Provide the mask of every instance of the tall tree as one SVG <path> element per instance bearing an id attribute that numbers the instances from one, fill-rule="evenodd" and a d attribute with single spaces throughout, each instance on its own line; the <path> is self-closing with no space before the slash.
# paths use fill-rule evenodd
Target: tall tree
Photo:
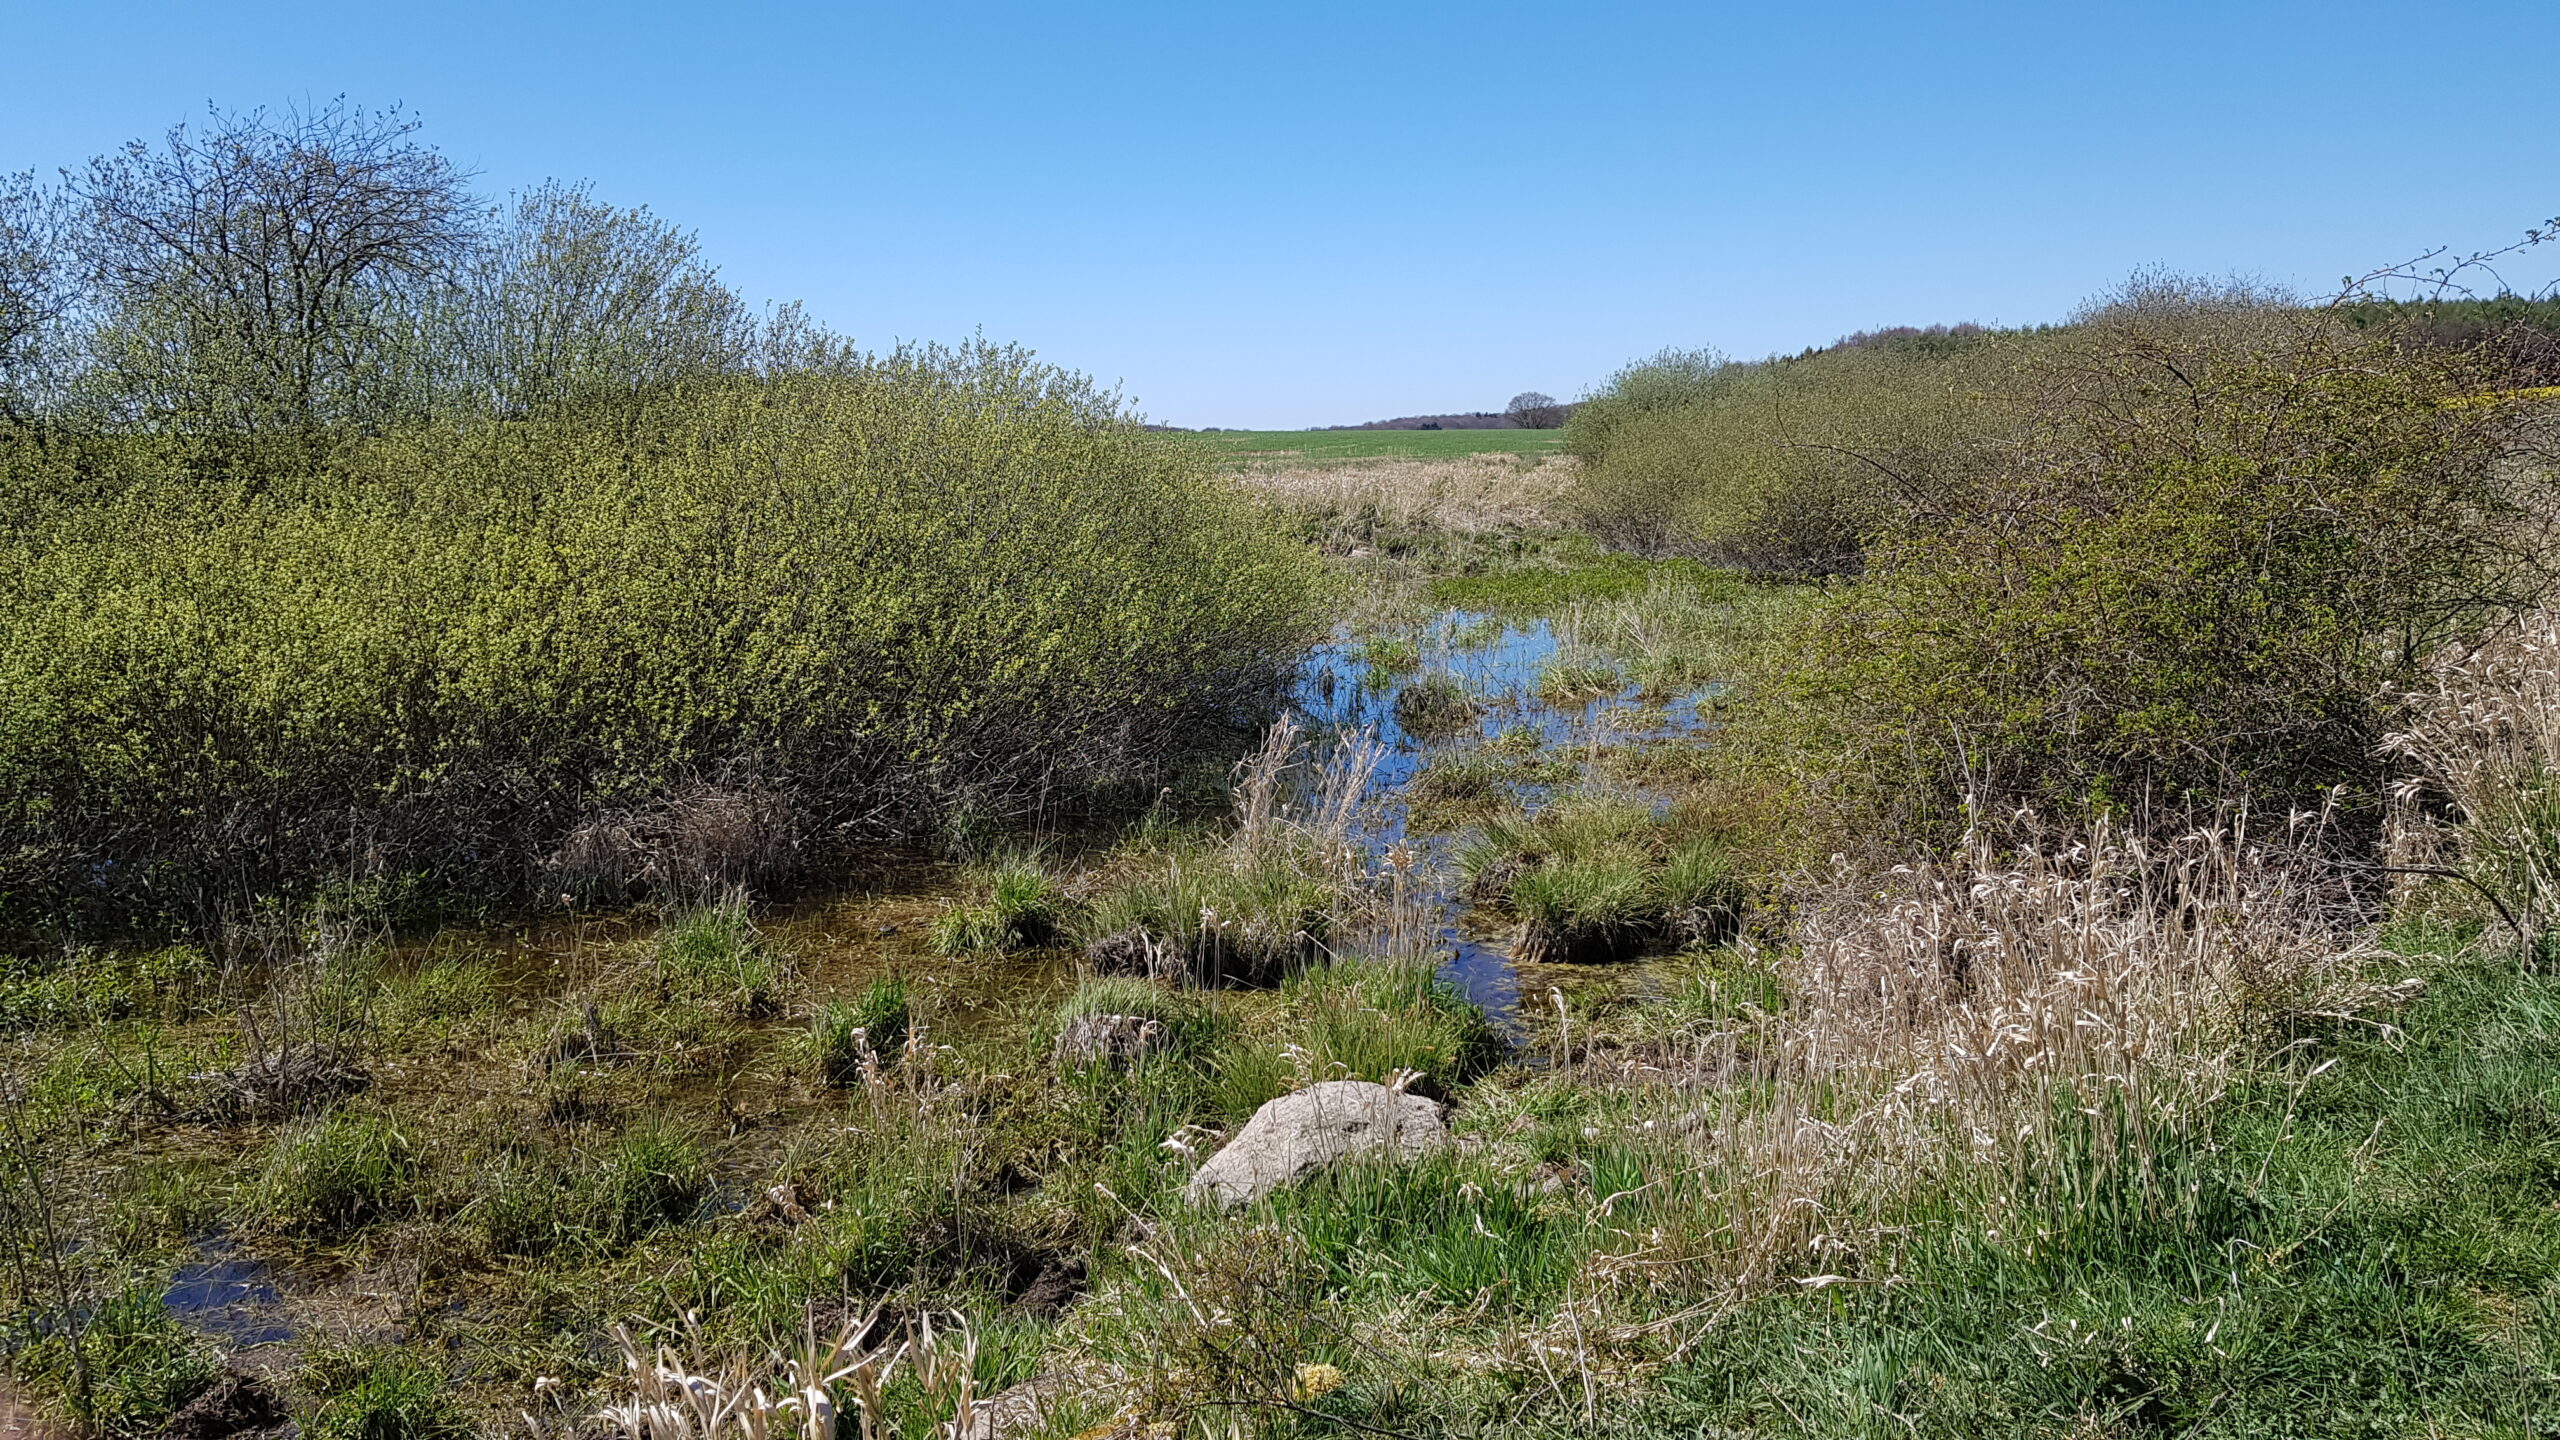
<path id="1" fill-rule="evenodd" d="M 63 232 L 60 195 L 37 186 L 32 172 L 0 177 L 0 421 L 25 422 L 47 408 L 61 382 L 67 328 L 77 292 L 61 251 Z"/>
<path id="2" fill-rule="evenodd" d="M 1532 391 L 1515 395 L 1508 404 L 1504 413 L 1520 429 L 1552 429 L 1563 425 L 1568 409 L 1553 397 L 1540 392 Z"/>
<path id="3" fill-rule="evenodd" d="M 553 182 L 518 197 L 503 222 L 464 266 L 438 351 L 442 385 L 463 387 L 462 403 L 514 413 L 635 392 L 673 379 L 743 370 L 755 355 L 760 335 L 756 314 L 702 258 L 698 240 L 641 208 L 624 209 L 595 200 L 589 186 Z"/>
<path id="4" fill-rule="evenodd" d="M 370 417 L 398 400 L 392 355 L 419 292 L 448 274 L 475 238 L 465 176 L 443 157 L 412 138 L 417 122 L 352 106 L 341 99 L 308 114 L 212 114 L 200 130 L 174 127 L 157 148 L 139 141 L 93 161 L 69 186 L 85 214 L 81 247 L 87 279 L 105 310 L 99 354 L 134 418 L 242 430 L 296 429 Z"/>

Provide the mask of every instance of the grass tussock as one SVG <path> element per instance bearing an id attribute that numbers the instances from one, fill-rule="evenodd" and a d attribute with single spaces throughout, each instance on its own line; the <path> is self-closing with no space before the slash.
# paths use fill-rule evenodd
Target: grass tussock
<path id="1" fill-rule="evenodd" d="M 932 944 L 938 953 L 949 955 L 1004 952 L 1041 947 L 1058 941 L 1068 929 L 1072 911 L 1055 878 L 1033 857 L 1014 857 L 981 867 L 970 876 L 970 884 L 986 898 L 957 905 L 935 921 Z"/>
<path id="2" fill-rule="evenodd" d="M 874 980 L 852 1000 L 830 995 L 812 1018 L 805 1040 L 809 1063 L 830 1085 L 847 1086 L 856 1083 L 866 1071 L 877 1067 L 878 1056 L 893 1054 L 905 1048 L 912 1026 L 909 990 L 904 977 L 894 974 Z"/>
<path id="3" fill-rule="evenodd" d="M 1643 800 L 1598 794 L 1569 796 L 1535 814 L 1488 820 L 1462 850 L 1458 861 L 1469 895 L 1513 916 L 1521 924 L 1518 953 L 1524 961 L 1598 962 L 1629 959 L 1651 947 L 1727 940 L 1737 933 L 1748 896 L 1729 842 L 1711 830 L 1695 829 L 1685 812 L 1659 813 Z"/>
<path id="4" fill-rule="evenodd" d="M 745 897 L 734 895 L 717 903 L 701 906 L 680 914 L 658 936 L 651 960 L 663 992 L 679 1000 L 712 1004 L 741 1017 L 759 1017 L 773 1013 L 788 966 L 766 946 L 750 917 Z"/>
<path id="5" fill-rule="evenodd" d="M 1099 894 L 1090 905 L 1086 951 L 1089 963 L 1104 973 L 1135 973 L 1202 984 L 1268 985 L 1340 951 L 1396 953 L 1419 938 L 1411 856 L 1399 851 L 1374 868 L 1352 835 L 1381 751 L 1369 736 L 1341 737 L 1323 753 L 1310 745 L 1294 719 L 1284 718 L 1237 767 L 1234 827 L 1219 842 L 1187 845 L 1134 857 L 1137 873 Z"/>

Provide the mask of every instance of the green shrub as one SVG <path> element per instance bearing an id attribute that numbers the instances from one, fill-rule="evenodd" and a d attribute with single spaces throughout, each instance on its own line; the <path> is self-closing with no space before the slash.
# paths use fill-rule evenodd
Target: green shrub
<path id="1" fill-rule="evenodd" d="M 1987 442 L 2011 421 L 1982 394 L 2022 345 L 2016 337 L 1976 336 L 1954 346 L 1855 345 L 1752 364 L 1709 363 L 1698 357 L 1659 358 L 1630 367 L 1572 418 L 1566 443 L 1585 461 L 1570 505 L 1595 532 L 1631 549 L 1688 554 L 1753 571 L 1795 575 L 1854 575 L 1864 569 L 1868 536 L 1896 515 L 1934 506 L 1958 479 L 1986 462 Z"/>
<path id="2" fill-rule="evenodd" d="M 861 1057 L 866 1048 L 887 1063 L 905 1045 L 910 1023 L 908 990 L 903 976 L 893 974 L 873 979 L 858 998 L 849 1002 L 839 996 L 829 996 L 814 1017 L 805 1041 L 810 1062 L 828 1083 L 841 1086 L 855 1084 L 861 1072 Z"/>
<path id="3" fill-rule="evenodd" d="M 812 373 L 674 387 L 612 410 L 335 437 L 281 468 L 231 473 L 147 436 L 53 448 L 0 439 L 0 892 L 20 927 L 75 916 L 205 924 L 239 896 L 311 891 L 347 872 L 420 876 L 425 887 L 515 896 L 653 885 L 682 896 L 771 879 L 852 818 L 920 830 L 959 805 L 1004 811 L 1058 781 L 1128 777 L 1175 749 L 1216 742 L 1277 693 L 1310 629 L 1320 575 L 1195 448 L 1128 423 L 1090 384 L 996 347 L 910 352 Z"/>
<path id="4" fill-rule="evenodd" d="M 12 1356 L 12 1373 L 63 1413 L 100 1434 L 122 1438 L 158 1434 L 163 1423 L 217 1375 L 221 1368 L 217 1356 L 172 1316 L 157 1290 L 137 1287 L 123 1290 L 101 1303 L 80 1328 L 76 1361 L 71 1341 L 55 1316 Z M 85 1366 L 87 1390 L 82 1394 L 81 1375 Z"/>
<path id="5" fill-rule="evenodd" d="M 2551 472 L 2528 461 L 2525 406 L 2467 402 L 2489 373 L 2467 356 L 2408 352 L 2342 334 L 2323 316 L 2232 314 L 2190 307 L 2158 320 L 2140 311 L 2096 317 L 2081 335 L 2052 340 L 2019 381 L 2040 398 L 2042 427 L 1977 494 L 1880 549 L 1872 581 L 1813 611 L 1801 631 L 1772 646 L 1728 742 L 1738 768 L 1778 778 L 1822 813 L 1792 827 L 1830 850 L 1906 835 L 1941 841 L 1962 826 L 1961 796 L 2075 812 L 2110 810 L 2170 827 L 2246 796 L 2277 813 L 2346 785 L 2352 810 L 2371 815 L 2390 777 L 2377 748 L 2389 721 L 2379 698 L 2408 686 L 2422 657 L 2485 624 L 2540 586 L 2533 517 L 2549 513 Z"/>
<path id="6" fill-rule="evenodd" d="M 408 1205 L 422 1169 L 413 1145 L 386 1115 L 341 1109 L 320 1119 L 288 1126 L 276 1136 L 248 1199 L 250 1218 L 270 1228 L 309 1235 L 334 1235 L 385 1217 Z"/>

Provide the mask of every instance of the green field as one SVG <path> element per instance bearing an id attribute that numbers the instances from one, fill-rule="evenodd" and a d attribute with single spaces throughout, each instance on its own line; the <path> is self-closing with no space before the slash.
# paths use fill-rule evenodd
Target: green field
<path id="1" fill-rule="evenodd" d="M 1416 430 L 1214 431 L 1197 435 L 1224 455 L 1241 460 L 1296 458 L 1308 460 L 1339 460 L 1373 458 L 1444 458 L 1491 452 L 1538 455 L 1557 453 L 1561 444 L 1562 430 Z"/>

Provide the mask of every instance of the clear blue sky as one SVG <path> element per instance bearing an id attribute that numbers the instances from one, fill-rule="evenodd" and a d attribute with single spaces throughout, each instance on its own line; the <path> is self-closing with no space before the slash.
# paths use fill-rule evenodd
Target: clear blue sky
<path id="1" fill-rule="evenodd" d="M 574 177 L 697 229 L 728 277 L 755 298 L 802 298 L 817 316 L 873 344 L 984 331 L 1124 386 L 1154 419 L 1184 425 L 1283 427 L 1498 406 L 1519 389 L 1573 395 L 1631 357 L 1673 344 L 1757 356 L 1892 322 L 2049 320 L 2142 264 L 2314 285 L 2442 243 L 2491 246 L 2560 211 L 2559 3 L 1745 4 L 980 4 L 128 4 L 0 3 L 11 56 L 0 98 L 0 169 L 59 166 L 202 111 L 328 99 L 405 103 L 490 190 Z M 2560 274 L 2554 254 L 2516 272 L 2528 284 Z"/>

